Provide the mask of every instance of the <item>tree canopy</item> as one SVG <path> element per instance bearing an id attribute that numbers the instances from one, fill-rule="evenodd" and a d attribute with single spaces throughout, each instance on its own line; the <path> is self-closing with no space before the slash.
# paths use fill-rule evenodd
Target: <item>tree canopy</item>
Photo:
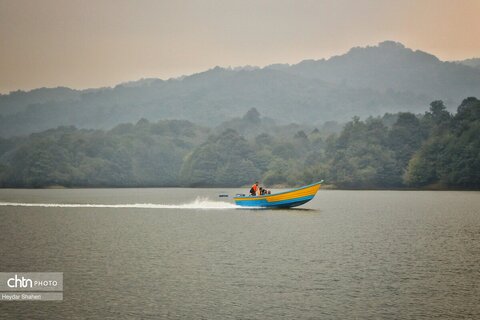
<path id="1" fill-rule="evenodd" d="M 322 179 L 339 188 L 453 188 L 480 189 L 480 100 L 470 96 L 461 103 L 454 115 L 448 112 L 442 101 L 434 101 L 423 115 L 404 112 L 362 120 L 356 116 L 339 130 L 330 124 L 318 128 L 302 125 L 279 126 L 261 116 L 256 109 L 252 109 L 242 118 L 233 119 L 216 128 L 205 128 L 187 121 L 165 120 L 152 123 L 143 118 L 135 124 L 127 123 L 119 125 L 108 131 L 79 129 L 72 127 L 60 127 L 24 137 L 0 139 L 0 187 L 41 187 L 58 185 L 69 187 L 185 186 L 196 187 L 231 187 L 246 186 L 257 180 L 268 186 L 291 186 L 307 184 Z"/>

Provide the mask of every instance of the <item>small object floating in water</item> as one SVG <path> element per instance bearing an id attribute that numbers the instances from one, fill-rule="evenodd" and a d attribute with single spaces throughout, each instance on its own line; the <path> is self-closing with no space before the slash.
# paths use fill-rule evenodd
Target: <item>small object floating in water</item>
<path id="1" fill-rule="evenodd" d="M 219 197 L 229 197 L 229 195 L 227 194 L 219 194 Z"/>
<path id="2" fill-rule="evenodd" d="M 319 182 L 288 191 L 272 194 L 253 196 L 237 195 L 234 199 L 236 205 L 241 206 L 248 207 L 271 208 L 289 208 L 299 206 L 313 199 L 324 180 L 319 181 Z"/>

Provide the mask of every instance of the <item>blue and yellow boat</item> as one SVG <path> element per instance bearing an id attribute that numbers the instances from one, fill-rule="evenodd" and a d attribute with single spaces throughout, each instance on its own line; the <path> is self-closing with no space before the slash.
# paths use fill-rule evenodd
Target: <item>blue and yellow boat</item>
<path id="1" fill-rule="evenodd" d="M 299 206 L 313 199 L 323 182 L 323 179 L 322 181 L 295 189 L 288 191 L 272 194 L 257 196 L 252 196 L 238 195 L 234 197 L 235 205 L 247 207 L 270 208 L 289 208 Z"/>

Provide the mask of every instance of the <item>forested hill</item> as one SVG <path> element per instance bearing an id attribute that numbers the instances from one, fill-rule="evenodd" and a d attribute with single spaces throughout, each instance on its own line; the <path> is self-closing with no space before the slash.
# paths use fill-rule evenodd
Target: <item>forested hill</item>
<path id="1" fill-rule="evenodd" d="M 339 188 L 447 188 L 480 189 L 480 99 L 469 98 L 462 101 L 454 115 L 447 111 L 442 101 L 432 102 L 428 111 L 418 115 L 407 112 L 367 118 L 363 121 L 356 117 L 345 125 L 339 133 L 332 133 L 329 127 L 316 128 L 304 125 L 276 125 L 253 109 L 240 118 L 233 119 L 216 128 L 208 129 L 187 121 L 169 120 L 153 122 L 143 119 L 134 124 L 122 124 L 108 131 L 77 129 L 73 127 L 61 127 L 19 138 L 0 139 L 0 187 L 43 187 L 57 185 L 71 187 L 133 187 L 156 186 L 231 187 L 246 186 L 257 180 L 268 187 L 277 186 L 297 186 L 323 179 Z M 246 122 L 258 131 L 247 130 L 245 136 L 237 131 Z"/>
<path id="2" fill-rule="evenodd" d="M 472 58 L 471 59 L 461 60 L 463 61 L 458 61 L 456 62 L 467 66 L 473 67 L 479 69 L 480 69 L 480 58 Z"/>
<path id="3" fill-rule="evenodd" d="M 179 119 L 192 121 L 205 126 L 214 126 L 234 117 L 239 117 L 252 108 L 279 123 L 295 122 L 317 125 L 330 120 L 347 121 L 356 115 L 362 117 L 402 111 L 423 112 L 424 106 L 434 100 L 443 100 L 451 112 L 466 96 L 480 96 L 480 69 L 458 63 L 444 62 L 425 52 L 411 50 L 398 43 L 387 41 L 373 47 L 353 48 L 346 54 L 325 60 L 307 60 L 295 65 L 273 65 L 262 68 L 246 68 L 228 69 L 217 67 L 198 74 L 170 80 L 148 79 L 119 85 L 113 88 L 102 88 L 79 91 L 66 88 L 39 89 L 28 92 L 14 92 L 7 95 L 0 95 L 0 136 L 7 137 L 42 131 L 53 127 L 74 125 L 79 128 L 102 129 L 108 130 L 121 123 L 138 121 L 141 117 L 153 122 L 163 119 Z"/>

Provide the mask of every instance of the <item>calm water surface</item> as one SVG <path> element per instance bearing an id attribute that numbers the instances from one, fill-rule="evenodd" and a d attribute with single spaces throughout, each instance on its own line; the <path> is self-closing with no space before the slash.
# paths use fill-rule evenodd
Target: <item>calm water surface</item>
<path id="1" fill-rule="evenodd" d="M 480 318 L 480 192 L 380 191 L 334 191 L 320 190 L 315 199 L 298 210 L 237 210 L 224 198 L 217 198 L 220 192 L 234 193 L 240 190 L 198 189 L 92 189 L 70 190 L 5 190 L 0 190 L 0 202 L 57 204 L 80 204 L 72 207 L 0 206 L 0 271 L 64 272 L 64 301 L 48 302 L 0 302 L 0 318 L 91 319 L 348 319 L 383 319 Z M 110 207 L 87 207 L 91 204 L 117 205 Z M 136 209 L 130 204 L 142 204 Z"/>

